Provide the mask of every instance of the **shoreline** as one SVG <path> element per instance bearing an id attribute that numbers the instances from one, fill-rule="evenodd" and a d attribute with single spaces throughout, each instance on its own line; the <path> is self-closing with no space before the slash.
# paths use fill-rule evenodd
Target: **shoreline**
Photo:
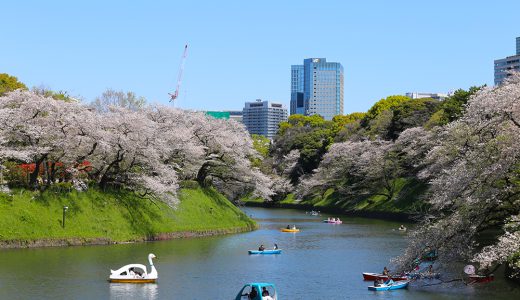
<path id="1" fill-rule="evenodd" d="M 374 211 L 352 210 L 347 210 L 335 207 L 316 207 L 312 205 L 308 204 L 290 203 L 275 203 L 257 202 L 247 201 L 243 203 L 247 207 L 279 208 L 304 210 L 307 211 L 313 210 L 325 213 L 336 214 L 353 217 L 357 217 L 377 219 L 392 221 L 396 221 L 412 223 L 417 223 L 416 216 L 411 214 L 405 213 L 396 212 Z"/>
<path id="2" fill-rule="evenodd" d="M 0 249 L 18 249 L 39 248 L 58 247 L 81 246 L 106 245 L 128 244 L 150 242 L 189 238 L 198 238 L 247 232 L 257 230 L 259 225 L 254 225 L 252 226 L 236 227 L 224 229 L 212 229 L 196 231 L 181 231 L 157 234 L 150 237 L 143 237 L 142 239 L 138 239 L 126 241 L 114 241 L 108 238 L 101 237 L 97 238 L 83 238 L 79 237 L 56 239 L 17 240 L 6 240 L 0 241 Z"/>

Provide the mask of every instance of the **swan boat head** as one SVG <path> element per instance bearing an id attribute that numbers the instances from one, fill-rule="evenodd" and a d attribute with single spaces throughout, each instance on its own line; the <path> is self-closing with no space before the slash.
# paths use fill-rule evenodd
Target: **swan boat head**
<path id="1" fill-rule="evenodd" d="M 109 282 L 134 283 L 146 283 L 155 282 L 158 278 L 158 274 L 156 269 L 153 263 L 153 259 L 157 257 L 153 254 L 151 252 L 148 256 L 148 260 L 151 268 L 149 274 L 145 265 L 139 264 L 129 264 L 122 267 L 116 270 L 111 270 L 111 273 L 109 277 Z"/>

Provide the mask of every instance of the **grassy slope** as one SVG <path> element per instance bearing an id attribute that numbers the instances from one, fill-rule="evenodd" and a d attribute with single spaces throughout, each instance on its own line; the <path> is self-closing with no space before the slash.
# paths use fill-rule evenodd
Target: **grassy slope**
<path id="1" fill-rule="evenodd" d="M 320 195 L 316 195 L 311 198 L 304 199 L 300 202 L 296 202 L 293 194 L 289 194 L 285 199 L 279 202 L 282 205 L 305 205 L 307 208 L 310 204 L 317 210 L 325 208 L 333 208 L 338 210 L 349 211 L 377 212 L 400 213 L 407 213 L 424 211 L 424 202 L 420 199 L 424 194 L 426 190 L 425 185 L 413 179 L 399 178 L 397 181 L 397 191 L 393 199 L 387 200 L 385 196 L 378 195 L 367 197 L 360 197 L 357 199 L 347 199 L 341 196 L 332 189 L 328 189 Z M 258 202 L 256 198 L 247 202 Z"/>
<path id="2" fill-rule="evenodd" d="M 14 191 L 12 197 L 0 192 L 0 240 L 26 240 L 49 239 L 78 238 L 106 238 L 116 241 L 124 241 L 137 240 L 163 233 L 183 231 L 200 231 L 250 227 L 255 226 L 254 222 L 232 204 L 224 197 L 213 189 L 185 188 L 179 192 L 180 203 L 176 211 L 159 202 L 154 203 L 127 192 L 102 192 L 93 188 L 86 192 L 72 192 L 62 193 L 46 192 L 42 195 L 24 190 Z M 63 206 L 68 206 L 65 229 L 61 228 L 62 212 Z"/>

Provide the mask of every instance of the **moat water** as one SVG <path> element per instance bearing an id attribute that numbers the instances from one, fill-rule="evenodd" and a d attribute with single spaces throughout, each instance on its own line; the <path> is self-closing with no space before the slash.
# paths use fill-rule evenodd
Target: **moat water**
<path id="1" fill-rule="evenodd" d="M 493 283 L 466 285 L 459 281 L 441 284 L 436 280 L 412 282 L 408 289 L 373 293 L 366 288 L 373 283 L 362 280 L 362 272 L 379 272 L 389 264 L 389 259 L 399 254 L 405 246 L 405 234 L 397 230 L 400 223 L 370 219 L 342 217 L 343 225 L 324 224 L 320 221 L 329 215 L 314 217 L 297 210 L 252 208 L 244 208 L 245 212 L 257 220 L 261 228 L 253 232 L 215 237 L 187 239 L 122 245 L 6 250 L 0 251 L 0 299 L 233 299 L 244 284 L 250 282 L 270 282 L 276 285 L 280 299 L 516 299 L 520 299 L 520 286 L 504 279 L 499 271 Z M 106 281 L 111 270 L 130 263 L 141 263 L 147 265 L 147 253 L 154 253 L 158 258 L 155 264 L 159 274 L 158 284 L 111 284 Z M 247 249 L 257 249 L 261 243 L 270 248 L 276 242 L 283 251 L 281 255 L 247 255 Z M 298 233 L 282 233 L 279 228 L 294 224 L 302 230 Z M 448 280 L 459 277 L 460 273 L 444 271 L 443 279 Z"/>

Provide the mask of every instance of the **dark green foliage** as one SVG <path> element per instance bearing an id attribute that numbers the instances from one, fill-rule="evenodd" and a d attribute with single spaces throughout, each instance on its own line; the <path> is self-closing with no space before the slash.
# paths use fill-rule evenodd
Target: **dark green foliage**
<path id="1" fill-rule="evenodd" d="M 396 95 L 392 95 L 394 96 L 389 96 L 380 100 L 373 105 L 368 111 L 363 119 L 363 125 L 367 125 L 370 121 L 374 119 L 384 111 L 390 110 L 404 102 L 411 100 L 412 99 L 406 96 Z"/>
<path id="2" fill-rule="evenodd" d="M 415 99 L 403 102 L 393 108 L 393 115 L 388 130 L 388 134 L 387 138 L 395 141 L 401 132 L 409 128 L 423 126 L 439 108 L 440 101 L 429 98 L 423 98 L 421 99 Z"/>
<path id="3" fill-rule="evenodd" d="M 453 95 L 442 101 L 437 112 L 433 114 L 424 127 L 428 128 L 445 125 L 461 117 L 464 111 L 464 108 L 471 96 L 472 96 L 486 85 L 478 87 L 470 87 L 468 91 L 461 89 L 456 90 Z"/>
<path id="4" fill-rule="evenodd" d="M 300 176 L 310 172 L 317 167 L 322 157 L 326 152 L 328 147 L 333 141 L 339 127 L 334 121 L 328 121 L 317 115 L 310 116 L 296 115 L 291 115 L 288 121 L 280 124 L 279 134 L 275 138 L 273 143 L 274 155 L 280 158 L 286 155 L 293 150 L 300 150 L 300 157 L 298 162 L 299 167 L 295 168 L 290 176 L 293 183 L 297 181 Z"/>

